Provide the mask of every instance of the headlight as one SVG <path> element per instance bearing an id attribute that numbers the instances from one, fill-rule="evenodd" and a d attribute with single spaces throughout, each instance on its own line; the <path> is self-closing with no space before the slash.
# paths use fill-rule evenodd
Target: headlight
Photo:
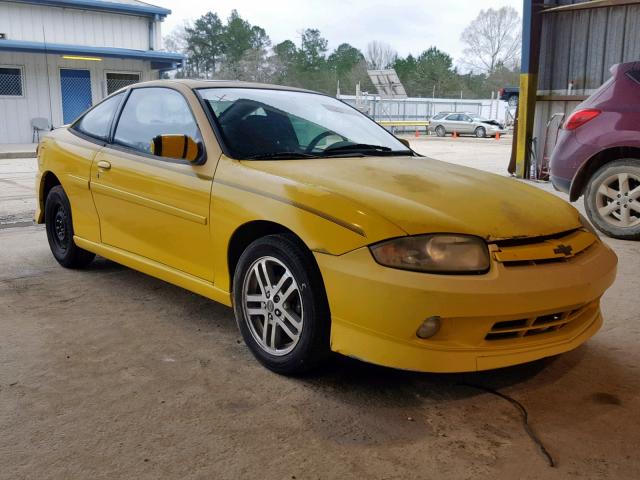
<path id="1" fill-rule="evenodd" d="M 582 225 L 584 229 L 596 236 L 598 239 L 599 235 L 597 231 L 592 225 L 586 217 L 579 213 L 579 217 Z"/>
<path id="2" fill-rule="evenodd" d="M 433 234 L 399 238 L 387 241 L 371 246 L 370 249 L 375 260 L 382 265 L 394 268 L 432 273 L 451 274 L 456 273 L 461 274 L 484 273 L 489 270 L 490 265 L 488 249 L 486 243 L 480 238 L 471 236 L 447 234 Z"/>

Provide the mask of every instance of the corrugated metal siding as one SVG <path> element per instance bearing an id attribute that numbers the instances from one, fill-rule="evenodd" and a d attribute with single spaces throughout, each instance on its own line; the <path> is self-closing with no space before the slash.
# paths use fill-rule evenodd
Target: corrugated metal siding
<path id="1" fill-rule="evenodd" d="M 13 3 L 1 1 L 0 6 L 0 32 L 7 34 L 7 38 L 12 40 L 43 41 L 62 44 L 87 45 L 144 50 L 149 50 L 149 19 L 145 17 L 91 11 L 76 9 Z"/>
<path id="2" fill-rule="evenodd" d="M 573 82 L 573 94 L 588 94 L 594 89 L 598 88 L 609 76 L 609 68 L 616 63 L 626 62 L 640 59 L 640 4 L 543 14 L 541 53 L 538 90 L 547 93 L 566 94 L 569 82 Z"/>
<path id="3" fill-rule="evenodd" d="M 574 95 L 589 95 L 610 77 L 609 69 L 616 64 L 640 59 L 640 4 L 632 4 L 558 12 L 550 12 L 542 15 L 542 25 L 540 63 L 538 79 L 538 95 L 566 95 L 570 93 Z M 547 132 L 546 124 L 554 113 L 563 112 L 567 117 L 581 101 L 539 101 L 536 107 L 533 136 L 537 139 L 538 158 L 542 157 L 545 150 L 545 137 L 549 137 L 550 144 L 549 155 L 554 143 L 556 120 L 552 125 L 551 131 Z M 572 0 L 545 0 L 548 6 L 570 5 L 585 2 Z M 568 91 L 569 82 L 573 83 L 572 92 Z"/>
<path id="4" fill-rule="evenodd" d="M 92 97 L 94 104 L 106 96 L 106 71 L 141 73 L 141 81 L 158 79 L 158 72 L 150 70 L 150 64 L 144 61 L 107 58 L 100 62 L 89 62 L 66 60 L 57 55 L 48 55 L 46 60 L 44 55 L 0 52 L 0 65 L 8 65 L 24 67 L 24 96 L 19 98 L 0 97 L 0 143 L 31 143 L 31 119 L 37 117 L 53 118 L 53 126 L 62 125 L 62 108 L 60 90 L 60 68 L 70 68 L 87 69 L 91 71 Z M 51 101 L 49 96 L 51 91 Z"/>

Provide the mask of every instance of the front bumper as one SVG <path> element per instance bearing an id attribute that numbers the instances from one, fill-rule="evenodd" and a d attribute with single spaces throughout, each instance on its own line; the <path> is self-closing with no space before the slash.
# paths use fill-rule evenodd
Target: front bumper
<path id="1" fill-rule="evenodd" d="M 315 254 L 326 288 L 332 315 L 331 347 L 334 351 L 372 363 L 401 369 L 429 372 L 458 372 L 490 369 L 523 363 L 572 350 L 592 336 L 603 324 L 598 300 L 614 280 L 617 260 L 615 254 L 600 241 L 581 254 L 562 262 L 531 265 L 507 266 L 493 259 L 490 272 L 479 276 L 435 275 L 391 269 L 377 264 L 366 247 L 341 256 Z M 572 321 L 547 333 L 494 340 L 487 337 L 496 323 L 550 317 L 555 314 L 571 316 Z M 442 317 L 442 328 L 433 338 L 426 340 L 416 337 L 416 330 L 425 319 L 434 315 Z"/>

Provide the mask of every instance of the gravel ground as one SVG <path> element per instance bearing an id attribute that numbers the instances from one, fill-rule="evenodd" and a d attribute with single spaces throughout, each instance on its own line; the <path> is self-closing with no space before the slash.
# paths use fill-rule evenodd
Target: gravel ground
<path id="1" fill-rule="evenodd" d="M 640 243 L 606 240 L 620 256 L 619 278 L 603 300 L 605 324 L 601 332 L 581 348 L 556 358 L 496 371 L 459 375 L 415 374 L 376 367 L 339 357 L 310 378 L 292 379 L 277 376 L 258 366 L 242 343 L 231 310 L 186 291 L 105 260 L 97 260 L 89 270 L 71 271 L 60 268 L 50 255 L 42 226 L 25 226 L 34 207 L 32 193 L 34 160 L 0 161 L 0 457 L 0 479 L 214 478 L 313 479 L 354 478 L 390 479 L 567 478 L 640 479 L 637 447 L 640 443 L 640 335 L 638 305 Z M 416 149 L 431 156 L 504 174 L 511 140 L 439 139 L 411 139 Z M 534 429 L 557 461 L 557 468 L 550 468 L 523 428 L 518 411 L 504 399 L 462 384 L 470 384 L 493 388 L 520 401 L 527 409 Z"/>

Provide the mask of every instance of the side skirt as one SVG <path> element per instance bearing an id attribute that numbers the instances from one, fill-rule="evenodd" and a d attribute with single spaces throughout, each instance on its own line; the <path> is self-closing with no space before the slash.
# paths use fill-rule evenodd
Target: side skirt
<path id="1" fill-rule="evenodd" d="M 232 306 L 230 293 L 216 287 L 212 284 L 201 279 L 154 261 L 120 249 L 74 236 L 74 241 L 79 247 L 97 254 L 118 263 L 186 289 L 227 306 Z"/>

